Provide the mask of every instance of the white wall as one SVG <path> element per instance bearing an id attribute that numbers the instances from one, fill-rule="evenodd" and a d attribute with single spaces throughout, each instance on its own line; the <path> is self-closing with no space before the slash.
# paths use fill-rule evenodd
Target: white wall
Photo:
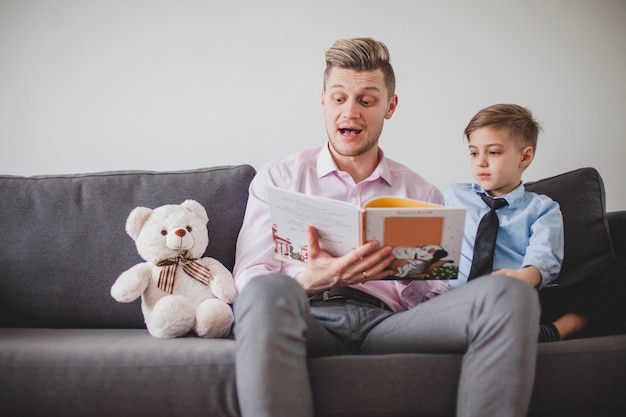
<path id="1" fill-rule="evenodd" d="M 264 161 L 325 142 L 320 102 L 324 52 L 338 37 L 373 36 L 388 44 L 398 79 L 399 109 L 386 126 L 380 143 L 388 155 L 414 168 L 440 187 L 470 179 L 467 152 L 461 133 L 468 120 L 481 108 L 497 102 L 514 102 L 531 107 L 544 127 L 535 161 L 524 177 L 529 181 L 585 166 L 597 166 L 606 182 L 608 209 L 626 209 L 624 182 L 626 175 L 626 2 L 622 0 L 468 1 L 361 1 L 316 0 L 301 2 L 286 0 L 246 1 L 158 0 L 0 0 L 0 173 L 22 175 L 69 173 L 125 169 L 173 170 L 225 164 L 249 163 L 258 168 Z"/>

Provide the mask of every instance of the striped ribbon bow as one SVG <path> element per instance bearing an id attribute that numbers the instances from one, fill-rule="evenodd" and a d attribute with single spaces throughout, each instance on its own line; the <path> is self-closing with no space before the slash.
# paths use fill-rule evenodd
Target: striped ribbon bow
<path id="1" fill-rule="evenodd" d="M 184 251 L 174 258 L 169 258 L 161 260 L 156 263 L 157 266 L 164 266 L 160 273 L 157 287 L 162 290 L 172 295 L 175 278 L 177 266 L 180 264 L 185 272 L 194 279 L 207 286 L 211 278 L 211 271 L 203 265 L 194 261 L 189 251 Z"/>

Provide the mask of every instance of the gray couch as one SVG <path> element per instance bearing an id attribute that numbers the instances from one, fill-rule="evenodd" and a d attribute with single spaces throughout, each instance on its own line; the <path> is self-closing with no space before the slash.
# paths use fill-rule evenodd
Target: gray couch
<path id="1" fill-rule="evenodd" d="M 209 216 L 210 241 L 207 256 L 215 257 L 232 270 L 235 244 L 247 200 L 247 185 L 256 172 L 249 166 L 211 168 L 179 172 L 116 172 L 82 175 L 28 177 L 0 176 L 0 416 L 187 416 L 239 416 L 235 384 L 233 339 L 207 340 L 189 336 L 175 339 L 156 339 L 147 334 L 138 302 L 120 305 L 109 296 L 110 287 L 120 273 L 140 261 L 132 240 L 124 232 L 124 222 L 131 209 L 137 206 L 155 207 L 192 198 L 205 205 Z M 318 358 L 309 362 L 318 416 L 453 416 L 461 354 L 424 354 L 373 355 Z M 531 416 L 626 416 L 626 336 L 609 336 L 542 344 L 539 350 L 536 385 L 531 407 Z M 566 260 L 560 280 L 564 286 L 576 282 L 626 256 L 626 211 L 605 214 L 602 180 L 594 169 L 583 169 L 529 184 L 530 189 L 550 195 L 561 203 L 566 226 Z"/>

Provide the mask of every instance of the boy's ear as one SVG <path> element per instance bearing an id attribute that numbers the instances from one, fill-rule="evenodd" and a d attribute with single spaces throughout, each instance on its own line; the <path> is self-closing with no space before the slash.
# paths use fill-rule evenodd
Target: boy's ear
<path id="1" fill-rule="evenodd" d="M 534 149 L 531 147 L 525 147 L 527 148 L 523 148 L 521 152 L 522 158 L 520 162 L 520 166 L 521 168 L 526 169 L 531 163 L 534 158 Z"/>

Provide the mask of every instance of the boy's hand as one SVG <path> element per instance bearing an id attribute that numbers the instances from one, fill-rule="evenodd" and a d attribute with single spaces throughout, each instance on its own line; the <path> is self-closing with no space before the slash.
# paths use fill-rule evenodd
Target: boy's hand
<path id="1" fill-rule="evenodd" d="M 500 274 L 510 276 L 519 279 L 524 282 L 530 285 L 534 288 L 537 288 L 541 282 L 541 275 L 539 271 L 536 267 L 532 266 L 528 266 L 520 269 L 515 270 L 511 269 L 499 269 L 492 272 L 492 274 Z"/>
<path id="2" fill-rule="evenodd" d="M 378 248 L 378 242 L 370 241 L 341 257 L 335 258 L 320 248 L 316 228 L 308 226 L 308 259 L 305 270 L 297 274 L 295 278 L 303 287 L 308 294 L 314 294 L 338 286 L 348 286 L 393 275 L 393 271 L 387 268 L 394 258 L 391 247 Z"/>

